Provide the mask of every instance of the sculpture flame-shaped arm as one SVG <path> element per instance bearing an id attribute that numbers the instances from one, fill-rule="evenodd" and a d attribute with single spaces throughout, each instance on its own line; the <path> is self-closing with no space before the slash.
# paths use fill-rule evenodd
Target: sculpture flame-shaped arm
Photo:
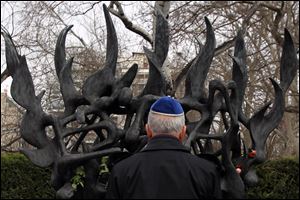
<path id="1" fill-rule="evenodd" d="M 6 53 L 7 67 L 9 73 L 13 79 L 11 87 L 11 94 L 13 99 L 21 106 L 27 110 L 34 111 L 41 111 L 40 100 L 35 94 L 34 86 L 31 75 L 28 68 L 25 56 L 22 56 L 17 53 L 15 46 L 12 40 L 11 36 L 4 32 L 3 31 L 3 35 L 5 40 Z"/>
<path id="2" fill-rule="evenodd" d="M 247 78 L 246 59 L 246 52 L 244 40 L 241 31 L 239 31 L 235 42 L 234 55 L 233 60 L 232 79 L 239 87 L 237 88 L 238 90 L 238 100 L 237 104 L 238 106 L 239 112 L 242 112 L 242 105 L 246 86 L 248 77 Z"/>
<path id="3" fill-rule="evenodd" d="M 158 56 L 154 53 L 149 50 L 145 47 L 144 46 L 144 51 L 147 57 L 149 64 L 149 74 L 147 82 L 145 87 L 142 92 L 139 96 L 147 95 L 148 94 L 161 96 L 159 95 L 165 95 L 166 93 L 166 79 L 161 69 L 161 65 L 160 67 L 159 64 Z"/>
<path id="4" fill-rule="evenodd" d="M 252 136 L 255 149 L 256 149 L 256 158 L 257 162 L 264 162 L 266 158 L 265 155 L 265 150 L 264 146 L 267 139 L 267 138 L 271 132 L 273 130 L 277 127 L 280 121 L 283 116 L 285 103 L 284 102 L 284 97 L 283 92 L 279 85 L 274 80 L 270 78 L 271 81 L 275 90 L 275 99 L 271 109 L 269 113 L 265 114 L 266 111 L 269 105 L 269 103 L 252 116 L 249 123 L 250 123 L 250 132 Z"/>
<path id="5" fill-rule="evenodd" d="M 168 53 L 169 43 L 169 37 L 168 22 L 159 9 L 156 9 L 156 28 L 154 46 L 154 50 L 153 52 L 148 49 L 144 46 L 144 51 L 147 57 L 149 64 L 149 74 L 148 79 L 146 85 L 144 89 L 140 95 L 141 96 L 148 94 L 157 95 L 166 95 L 166 78 L 162 71 L 162 67 L 164 63 Z"/>
<path id="6" fill-rule="evenodd" d="M 83 85 L 83 94 L 86 99 L 92 104 L 94 102 L 99 98 L 103 96 L 109 96 L 111 88 L 115 83 L 115 79 L 114 74 L 115 76 L 116 67 L 118 52 L 118 43 L 116 34 L 115 29 L 106 5 L 103 5 L 104 13 L 106 21 L 107 31 L 107 41 L 106 48 L 107 46 L 106 59 L 105 64 L 103 69 L 98 71 L 91 75 L 86 80 Z"/>
<path id="7" fill-rule="evenodd" d="M 296 53 L 292 39 L 288 31 L 285 28 L 285 35 L 280 66 L 280 87 L 276 81 L 270 78 L 271 81 L 275 90 L 275 99 L 272 107 L 269 113 L 265 115 L 268 106 L 264 106 L 260 111 L 254 114 L 249 123 L 250 125 L 250 131 L 252 135 L 254 146 L 256 150 L 256 156 L 255 161 L 260 163 L 266 160 L 264 146 L 268 136 L 278 125 L 283 116 L 284 112 L 285 102 L 284 95 L 295 76 L 298 64 L 297 59 Z"/>
<path id="8" fill-rule="evenodd" d="M 295 76 L 296 76 L 297 70 L 299 67 L 299 62 L 297 58 L 297 55 L 292 38 L 288 30 L 286 29 L 285 28 L 284 37 L 284 42 L 283 46 L 282 55 L 280 63 L 280 85 L 284 93 L 284 95 L 292 82 Z"/>
<path id="9" fill-rule="evenodd" d="M 73 26 L 73 25 L 67 27 L 62 30 L 59 36 L 56 44 L 55 55 L 55 66 L 60 85 L 60 88 L 62 95 L 65 107 L 65 113 L 64 111 L 65 116 L 71 115 L 75 111 L 78 106 L 84 104 L 88 104 L 88 103 L 82 95 L 80 95 L 78 91 L 76 91 L 71 74 L 71 69 L 73 61 L 73 58 L 71 58 L 67 61 L 66 62 L 65 45 L 66 36 L 68 32 Z"/>
<path id="10" fill-rule="evenodd" d="M 118 42 L 116 32 L 111 18 L 107 7 L 104 3 L 103 5 L 103 8 L 106 22 L 107 30 L 107 38 L 106 45 L 107 49 L 106 54 L 106 60 L 105 67 L 110 67 L 114 76 L 115 74 L 117 62 L 118 50 Z"/>
<path id="11" fill-rule="evenodd" d="M 7 66 L 9 73 L 13 79 L 11 89 L 11 94 L 14 100 L 21 106 L 26 109 L 26 113 L 25 113 L 21 123 L 20 132 L 23 139 L 30 144 L 38 148 L 37 150 L 21 149 L 22 152 L 34 163 L 39 166 L 49 166 L 53 162 L 54 158 L 54 154 L 53 144 L 47 136 L 45 131 L 45 127 L 49 125 L 53 124 L 53 120 L 52 116 L 45 114 L 41 106 L 41 100 L 45 92 L 44 90 L 38 95 L 36 97 L 32 78 L 28 68 L 25 56 L 20 56 L 17 52 L 14 44 L 11 38 L 8 34 L 4 33 L 3 34 L 5 41 L 6 48 Z"/>
<path id="12" fill-rule="evenodd" d="M 205 99 L 204 86 L 204 82 L 206 78 L 207 74 L 213 58 L 216 44 L 215 37 L 212 26 L 211 25 L 208 19 L 205 16 L 205 21 L 207 29 L 206 37 L 206 41 L 204 46 L 201 50 L 197 57 L 190 68 L 186 77 L 186 84 L 185 97 L 190 96 L 197 99 L 197 100 L 204 99 Z"/>

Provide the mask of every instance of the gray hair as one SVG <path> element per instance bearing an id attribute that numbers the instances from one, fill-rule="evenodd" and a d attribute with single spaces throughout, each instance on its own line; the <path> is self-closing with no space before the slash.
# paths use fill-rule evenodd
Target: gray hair
<path id="1" fill-rule="evenodd" d="M 184 114 L 180 116 L 170 116 L 154 113 L 150 111 L 148 117 L 148 123 L 149 127 L 155 135 L 156 134 L 162 134 L 160 133 L 169 134 L 180 133 L 182 129 L 185 124 L 185 118 Z"/>

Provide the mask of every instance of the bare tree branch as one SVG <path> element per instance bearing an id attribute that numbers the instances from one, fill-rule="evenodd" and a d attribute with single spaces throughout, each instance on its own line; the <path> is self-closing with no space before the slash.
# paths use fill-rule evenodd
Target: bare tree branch
<path id="1" fill-rule="evenodd" d="M 262 7 L 265 7 L 271 10 L 276 12 L 280 11 L 280 9 L 274 6 L 266 4 L 267 3 L 260 3 Z M 257 1 L 241 1 L 238 3 L 242 3 L 253 4 L 257 3 Z"/>
<path id="2" fill-rule="evenodd" d="M 68 26 L 64 21 L 53 8 L 49 6 L 46 2 L 42 1 L 41 2 L 48 10 L 49 11 L 60 21 L 66 26 Z M 80 37 L 71 29 L 70 31 L 75 37 L 79 39 L 79 40 L 83 45 L 83 46 L 87 48 L 87 46 L 84 40 Z"/>
<path id="3" fill-rule="evenodd" d="M 161 10 L 161 11 L 166 19 L 167 18 L 168 18 L 170 7 L 170 1 L 156 1 L 155 4 L 155 9 L 157 9 Z"/>
<path id="4" fill-rule="evenodd" d="M 225 51 L 230 48 L 233 47 L 236 37 L 232 39 L 225 42 L 217 47 L 216 46 L 215 52 L 215 56 L 217 56 Z"/>
<path id="5" fill-rule="evenodd" d="M 152 45 L 153 45 L 153 39 L 149 33 L 147 33 L 147 31 L 142 28 L 137 26 L 138 25 L 133 24 L 124 13 L 123 9 L 119 1 L 111 1 L 111 2 L 109 6 L 109 11 L 114 15 L 120 19 L 122 21 L 126 28 L 137 34 L 141 36 Z M 116 10 L 114 9 L 114 5 L 116 6 Z"/>
<path id="6" fill-rule="evenodd" d="M 260 1 L 256 1 L 258 2 L 255 2 L 248 12 L 242 23 L 242 25 L 241 30 L 243 35 L 245 34 L 247 27 L 249 24 L 250 20 L 260 6 L 261 5 Z"/>
<path id="7" fill-rule="evenodd" d="M 10 146 L 14 143 L 21 139 L 21 136 L 19 136 L 15 138 L 8 143 L 4 145 L 1 145 L 1 150 L 5 149 L 5 148 Z"/>
<path id="8" fill-rule="evenodd" d="M 299 106 L 288 106 L 285 108 L 285 112 L 294 113 L 299 113 Z"/>
<path id="9" fill-rule="evenodd" d="M 251 7 L 243 21 L 242 24 L 241 30 L 244 35 L 249 24 L 251 18 L 255 13 L 259 7 L 260 6 L 260 2 L 255 2 L 253 6 Z M 220 54 L 233 46 L 235 41 L 236 37 L 232 39 L 225 42 L 219 46 L 215 49 L 215 56 L 217 56 Z M 195 58 L 188 63 L 177 77 L 174 84 L 174 89 L 176 90 L 177 87 L 182 79 L 186 74 L 187 73 L 189 68 L 191 65 L 191 64 Z"/>
<path id="10" fill-rule="evenodd" d="M 155 1 L 154 9 L 153 20 L 152 29 L 153 31 L 152 40 L 155 41 L 156 27 L 156 15 L 155 11 L 156 9 L 161 11 L 161 12 L 166 19 L 168 19 L 169 15 L 170 5 L 170 1 Z M 155 50 L 155 45 L 154 48 Z"/>
<path id="11" fill-rule="evenodd" d="M 102 2 L 103 1 L 97 1 L 94 3 L 92 3 L 91 7 L 84 11 L 73 15 L 73 16 L 84 15 L 90 11 L 94 9 L 94 6 Z"/>
<path id="12" fill-rule="evenodd" d="M 282 1 L 281 7 L 280 9 L 276 11 L 276 15 L 274 21 L 271 31 L 270 31 L 272 35 L 278 44 L 281 45 L 283 44 L 283 39 L 280 35 L 279 30 L 279 24 L 281 20 L 283 17 L 283 13 L 284 1 Z"/>

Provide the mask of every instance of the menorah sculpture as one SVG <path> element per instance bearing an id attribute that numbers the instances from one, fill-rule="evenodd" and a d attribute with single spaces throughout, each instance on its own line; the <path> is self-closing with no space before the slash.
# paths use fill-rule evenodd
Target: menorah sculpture
<path id="1" fill-rule="evenodd" d="M 99 170 L 100 160 L 104 155 L 109 158 L 109 168 L 119 160 L 141 150 L 147 142 L 144 127 L 151 104 L 161 96 L 171 94 L 165 77 L 161 69 L 168 53 L 169 41 L 168 22 L 158 9 L 155 32 L 154 51 L 144 48 L 149 64 L 149 77 L 145 87 L 140 95 L 134 97 L 130 88 L 139 67 L 135 64 L 119 79 L 115 78 L 118 50 L 117 35 L 107 8 L 104 4 L 104 11 L 107 29 L 107 46 L 106 61 L 103 68 L 90 76 L 84 82 L 81 94 L 75 89 L 71 75 L 71 70 L 73 58 L 66 60 L 65 47 L 66 36 L 72 25 L 63 29 L 58 38 L 55 53 L 55 67 L 65 108 L 64 113 L 58 117 L 45 113 L 41 105 L 41 100 L 45 91 L 36 96 L 32 79 L 24 56 L 19 55 L 9 34 L 3 33 L 5 39 L 7 67 L 9 72 L 13 79 L 11 90 L 12 97 L 19 105 L 26 109 L 21 126 L 21 135 L 23 139 L 38 149 L 24 149 L 20 150 L 38 167 L 50 167 L 52 171 L 51 181 L 59 198 L 103 198 L 106 192 L 105 187 L 108 178 L 99 177 Z M 246 51 L 242 33 L 238 31 L 235 43 L 235 48 L 233 57 L 232 79 L 226 84 L 219 80 L 209 81 L 208 96 L 204 89 L 204 83 L 213 58 L 216 45 L 214 32 L 209 20 L 205 18 L 207 30 L 205 44 L 192 63 L 186 77 L 184 97 L 178 100 L 182 105 L 186 114 L 189 110 L 195 110 L 201 113 L 201 118 L 193 122 L 186 119 L 188 137 L 184 144 L 196 155 L 208 158 L 214 156 L 220 164 L 221 186 L 225 198 L 245 198 L 245 186 L 251 186 L 258 182 L 254 166 L 266 160 L 265 145 L 268 136 L 278 125 L 283 116 L 285 105 L 285 94 L 297 71 L 298 62 L 293 42 L 288 30 L 285 30 L 283 48 L 280 66 L 280 84 L 270 77 L 275 93 L 274 100 L 266 104 L 249 119 L 244 115 L 242 107 L 247 80 L 246 59 Z M 71 180 L 77 167 L 84 166 L 85 177 L 82 191 L 76 191 L 71 185 Z M 216 114 L 220 112 L 227 132 L 216 134 L 209 134 L 210 127 Z M 252 140 L 252 146 L 247 148 L 241 139 L 239 129 L 241 123 L 248 129 Z M 123 128 L 118 128 L 116 124 L 111 118 L 111 114 L 126 115 L 126 121 Z M 80 136 L 70 151 L 67 150 L 64 138 L 76 134 Z M 83 143 L 90 130 L 97 134 L 97 138 L 92 145 L 88 146 Z M 53 126 L 55 137 L 51 138 L 45 133 L 48 126 Z M 78 121 L 82 125 L 76 129 L 66 126 L 73 121 Z M 218 140 L 221 144 L 221 148 L 215 151 L 211 140 Z M 250 149 L 257 152 L 255 156 L 249 156 Z M 243 169 L 239 175 L 236 170 L 236 165 Z M 85 104 L 84 110 L 77 108 Z M 83 151 L 78 151 L 81 144 Z"/>

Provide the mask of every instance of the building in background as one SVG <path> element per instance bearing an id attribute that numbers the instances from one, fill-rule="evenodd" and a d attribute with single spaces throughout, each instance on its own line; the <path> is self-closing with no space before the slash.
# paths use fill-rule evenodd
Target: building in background
<path id="1" fill-rule="evenodd" d="M 24 147 L 29 145 L 21 138 L 20 133 L 20 129 L 21 121 L 23 114 L 24 110 L 14 102 L 14 100 L 7 95 L 7 90 L 3 90 L 5 91 L 1 94 L 1 152 L 4 151 L 19 151 L 19 148 Z"/>
<path id="2" fill-rule="evenodd" d="M 138 96 L 142 91 L 147 83 L 149 71 L 149 65 L 145 54 L 140 52 L 133 52 L 131 57 L 127 58 L 119 58 L 117 62 L 117 76 L 120 77 L 125 74 L 132 65 L 136 63 L 138 66 L 138 70 L 135 78 L 131 87 L 131 88 L 133 92 L 133 96 Z"/>

